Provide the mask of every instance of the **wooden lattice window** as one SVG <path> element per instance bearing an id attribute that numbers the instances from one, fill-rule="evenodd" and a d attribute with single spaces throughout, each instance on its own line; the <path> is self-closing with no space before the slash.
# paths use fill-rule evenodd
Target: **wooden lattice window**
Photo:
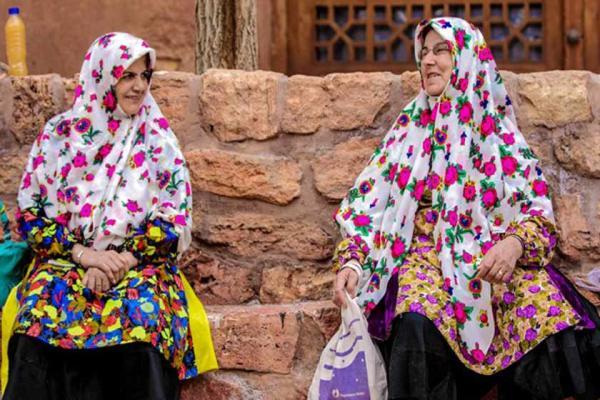
<path id="1" fill-rule="evenodd" d="M 296 2 L 288 11 L 291 26 L 296 30 L 295 39 L 290 41 L 290 65 L 293 73 L 311 71 L 317 74 L 335 71 L 366 70 L 391 70 L 396 72 L 414 68 L 414 52 L 413 37 L 416 25 L 424 18 L 443 16 L 457 16 L 472 22 L 481 29 L 501 68 L 519 71 L 543 70 L 560 67 L 561 20 L 556 15 L 560 5 L 559 0 L 491 0 L 467 1 L 353 0 L 305 0 Z"/>

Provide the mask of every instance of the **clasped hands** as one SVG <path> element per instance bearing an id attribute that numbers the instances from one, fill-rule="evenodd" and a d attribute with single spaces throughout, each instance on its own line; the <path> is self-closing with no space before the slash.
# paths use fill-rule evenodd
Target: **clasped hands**
<path id="1" fill-rule="evenodd" d="M 74 261 L 78 263 L 86 270 L 82 282 L 85 287 L 98 292 L 102 292 L 107 290 L 119 282 L 131 268 L 137 265 L 138 261 L 132 253 L 128 252 L 119 252 L 112 250 L 105 251 L 97 250 L 77 244 L 73 248 L 72 252 Z"/>

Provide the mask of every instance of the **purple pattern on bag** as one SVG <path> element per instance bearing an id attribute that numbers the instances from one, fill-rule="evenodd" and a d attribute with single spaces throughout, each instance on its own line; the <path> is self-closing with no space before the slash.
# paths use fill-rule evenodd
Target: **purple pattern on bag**
<path id="1" fill-rule="evenodd" d="M 352 363 L 344 368 L 336 368 L 325 365 L 325 369 L 333 369 L 331 380 L 320 379 L 319 387 L 319 400 L 337 400 L 341 399 L 364 400 L 370 400 L 367 369 L 365 361 L 365 353 L 361 351 L 357 353 Z"/>

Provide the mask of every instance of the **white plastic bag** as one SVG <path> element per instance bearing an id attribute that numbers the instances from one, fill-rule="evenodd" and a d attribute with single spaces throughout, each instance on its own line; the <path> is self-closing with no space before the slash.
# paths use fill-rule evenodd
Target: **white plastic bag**
<path id="1" fill-rule="evenodd" d="M 372 341 L 368 331 L 368 324 L 360 308 L 352 298 L 346 293 L 347 307 L 342 309 L 342 321 L 339 329 L 329 342 L 323 351 L 308 393 L 307 400 L 338 400 L 342 399 L 359 400 L 387 400 L 387 387 L 386 374 L 384 362 L 379 350 Z"/>

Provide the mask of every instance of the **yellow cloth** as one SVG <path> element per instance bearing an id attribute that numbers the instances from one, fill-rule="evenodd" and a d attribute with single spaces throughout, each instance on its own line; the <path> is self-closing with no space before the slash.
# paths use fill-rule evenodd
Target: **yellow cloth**
<path id="1" fill-rule="evenodd" d="M 208 319 L 204 308 L 201 302 L 196 295 L 183 273 L 179 272 L 183 285 L 188 307 L 189 320 L 198 374 L 218 369 L 218 365 L 215 354 Z M 16 295 L 18 286 L 12 289 L 2 310 L 2 356 L 0 370 L 0 376 L 2 393 L 4 393 L 8 379 L 8 373 L 9 369 L 8 360 L 8 346 L 9 340 L 12 334 L 13 326 L 18 310 L 18 304 Z"/>

